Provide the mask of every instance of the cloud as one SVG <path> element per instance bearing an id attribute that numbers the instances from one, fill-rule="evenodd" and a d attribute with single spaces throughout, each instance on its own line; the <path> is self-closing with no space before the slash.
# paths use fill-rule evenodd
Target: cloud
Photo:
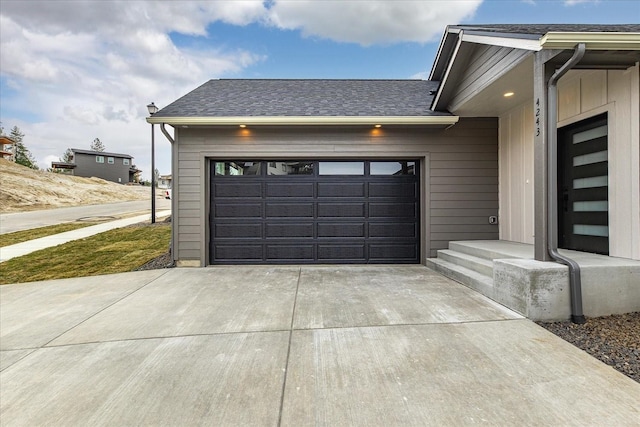
<path id="1" fill-rule="evenodd" d="M 392 44 L 400 42 L 412 42 L 425 43 L 433 40 L 441 35 L 444 24 L 458 23 L 472 16 L 482 2 L 481 0 L 435 1 L 400 0 L 390 1 L 377 0 L 353 1 L 328 0 L 324 1 L 304 0 L 290 1 L 274 1 L 269 8 L 269 23 L 281 29 L 301 30 L 304 36 L 315 36 L 341 42 L 358 43 L 365 46 L 376 44 Z"/>
<path id="2" fill-rule="evenodd" d="M 239 26 L 261 20 L 266 11 L 261 1 L 236 1 L 222 2 L 200 1 L 157 2 L 149 1 L 33 1 L 3 1 L 0 13 L 0 63 L 3 85 L 12 90 L 2 91 L 3 127 L 19 126 L 26 135 L 25 142 L 37 159 L 58 158 L 68 147 L 87 148 L 94 138 L 101 137 L 109 150 L 131 154 L 143 162 L 144 176 L 150 172 L 148 125 L 142 119 L 148 115 L 145 106 L 151 101 L 164 106 L 208 79 L 239 73 L 246 68 L 264 60 L 264 56 L 240 49 L 205 46 L 199 49 L 178 47 L 170 36 L 177 33 L 207 39 L 207 25 L 219 21 Z M 162 172 L 169 173 L 168 146 L 165 153 L 158 153 L 166 158 Z M 27 121 L 24 116 L 36 117 Z"/>
<path id="3" fill-rule="evenodd" d="M 149 125 L 142 119 L 147 116 L 146 105 L 153 100 L 158 106 L 164 106 L 211 78 L 240 76 L 243 71 L 266 60 L 265 54 L 234 46 L 232 40 L 220 45 L 213 45 L 209 32 L 211 23 L 220 22 L 236 26 L 255 24 L 266 28 L 299 31 L 305 36 L 366 45 L 379 44 L 387 45 L 406 41 L 424 43 L 440 36 L 444 23 L 457 23 L 470 17 L 480 5 L 481 0 L 439 1 L 359 1 L 305 1 L 267 0 L 189 1 L 3 0 L 0 12 L 0 75 L 3 92 L 1 102 L 4 128 L 19 126 L 26 135 L 25 142 L 37 159 L 58 158 L 68 147 L 87 148 L 96 136 L 104 141 L 108 150 L 132 154 L 146 177 L 150 171 L 149 148 Z M 169 147 L 163 136 L 159 136 L 158 162 L 162 173 L 169 173 Z M 181 37 L 195 43 L 176 43 Z"/>
<path id="4" fill-rule="evenodd" d="M 579 4 L 590 3 L 599 3 L 599 0 L 564 0 L 564 4 L 567 6 L 571 6 Z"/>

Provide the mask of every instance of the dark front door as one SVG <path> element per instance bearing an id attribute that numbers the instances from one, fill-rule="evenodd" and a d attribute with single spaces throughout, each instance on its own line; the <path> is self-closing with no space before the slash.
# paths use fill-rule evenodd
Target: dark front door
<path id="1" fill-rule="evenodd" d="M 210 260 L 211 264 L 264 263 L 271 264 L 296 263 L 419 263 L 419 174 L 417 161 L 245 161 L 212 160 L 211 165 L 211 183 Z"/>
<path id="2" fill-rule="evenodd" d="M 607 115 L 605 114 L 560 129 L 558 136 L 558 203 L 559 247 L 563 248 L 609 255 L 608 198 L 608 138 Z"/>

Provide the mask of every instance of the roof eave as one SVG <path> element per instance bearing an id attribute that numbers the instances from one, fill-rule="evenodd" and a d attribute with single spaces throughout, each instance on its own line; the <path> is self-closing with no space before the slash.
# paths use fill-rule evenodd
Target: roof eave
<path id="1" fill-rule="evenodd" d="M 174 126 L 237 126 L 242 125 L 291 126 L 360 125 L 431 125 L 436 126 L 441 125 L 445 126 L 454 124 L 458 122 L 459 116 L 444 116 L 275 116 L 253 117 L 149 117 L 145 120 L 151 124 L 168 124 Z"/>
<path id="2" fill-rule="evenodd" d="M 542 37 L 540 44 L 543 49 L 572 49 L 579 43 L 585 43 L 587 50 L 640 50 L 640 33 L 634 32 L 625 33 L 615 32 L 549 32 Z"/>

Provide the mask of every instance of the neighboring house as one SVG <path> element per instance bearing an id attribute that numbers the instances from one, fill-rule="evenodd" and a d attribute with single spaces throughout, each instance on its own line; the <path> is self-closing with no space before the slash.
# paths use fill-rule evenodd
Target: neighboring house
<path id="1" fill-rule="evenodd" d="M 105 180 L 123 184 L 135 181 L 135 176 L 138 171 L 133 162 L 133 157 L 126 154 L 112 153 L 78 149 L 72 148 L 73 157 L 70 162 L 52 162 L 52 169 L 56 171 L 82 177 L 97 177 Z"/>
<path id="2" fill-rule="evenodd" d="M 640 26 L 554 25 L 491 25 L 483 26 L 448 26 L 428 81 L 412 80 L 210 80 L 146 120 L 159 125 L 172 143 L 173 209 L 173 257 L 180 266 L 251 263 L 424 263 L 533 319 L 574 318 L 640 310 Z M 582 284 L 568 277 L 567 267 L 551 261 L 557 240 L 563 256 L 576 259 L 582 268 Z M 571 69 L 555 84 L 548 82 L 557 68 Z M 547 153 L 547 147 L 555 147 L 556 133 L 560 149 Z M 174 128 L 173 138 L 163 128 L 167 124 Z"/>
<path id="3" fill-rule="evenodd" d="M 15 142 L 10 138 L 4 135 L 0 135 L 0 153 L 1 157 L 7 160 L 11 161 L 15 161 Z"/>
<path id="4" fill-rule="evenodd" d="M 158 183 L 157 184 L 158 188 L 164 189 L 168 189 L 171 188 L 172 175 L 160 175 L 158 179 Z"/>

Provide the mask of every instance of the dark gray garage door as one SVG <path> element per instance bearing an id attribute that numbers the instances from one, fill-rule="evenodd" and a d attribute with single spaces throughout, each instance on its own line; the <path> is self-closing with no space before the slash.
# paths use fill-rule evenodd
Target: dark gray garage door
<path id="1" fill-rule="evenodd" d="M 419 174 L 417 161 L 233 161 L 213 160 L 211 164 L 210 251 L 210 263 L 215 264 L 265 263 L 270 264 L 295 263 L 417 263 L 419 259 Z"/>

